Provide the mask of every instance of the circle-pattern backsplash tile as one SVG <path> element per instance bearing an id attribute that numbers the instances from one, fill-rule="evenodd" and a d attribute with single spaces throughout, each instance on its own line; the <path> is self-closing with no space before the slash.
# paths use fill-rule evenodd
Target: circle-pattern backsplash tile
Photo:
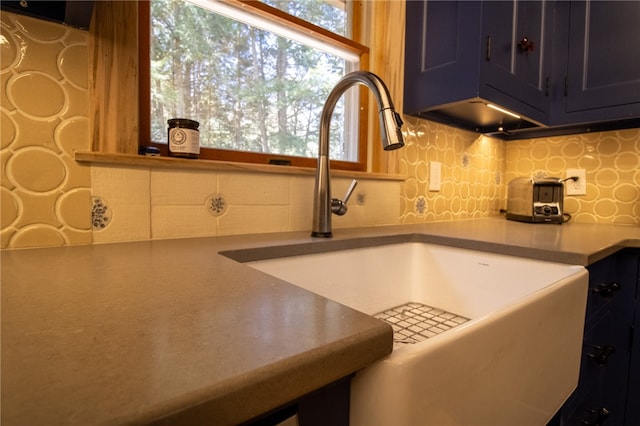
<path id="1" fill-rule="evenodd" d="M 62 152 L 63 151 L 71 157 L 73 156 L 75 151 L 85 149 L 86 142 L 84 142 L 89 134 L 89 122 L 87 117 L 75 116 L 64 121 L 57 126 L 54 132 L 54 142 Z"/>
<path id="2" fill-rule="evenodd" d="M 31 119 L 36 120 L 46 120 L 64 112 L 67 102 L 67 98 L 64 90 L 57 80 L 43 73 L 34 71 L 26 71 L 9 80 L 7 90 L 7 94 L 11 103 L 25 115 Z M 34 97 L 34 93 L 39 94 Z"/>
<path id="3" fill-rule="evenodd" d="M 17 128 L 15 123 L 12 118 L 5 110 L 1 111 L 0 132 L 1 137 L 0 142 L 0 149 L 4 149 L 13 143 L 17 135 Z"/>
<path id="4" fill-rule="evenodd" d="M 17 26 L 21 28 L 24 35 L 34 41 L 37 42 L 50 44 L 61 40 L 66 35 L 66 27 L 59 25 L 38 25 L 34 23 L 34 19 L 27 16 L 19 15 L 13 15 L 13 20 Z"/>
<path id="5" fill-rule="evenodd" d="M 67 168 L 63 161 L 56 153 L 49 150 L 38 147 L 24 148 L 14 152 L 12 156 L 7 163 L 7 170 L 9 178 L 14 185 L 24 190 L 35 194 L 42 193 L 47 193 L 57 189 L 63 184 L 67 174 Z"/>
<path id="6" fill-rule="evenodd" d="M 616 169 L 623 170 L 635 171 L 640 169 L 640 151 L 635 152 L 623 152 L 616 157 L 614 163 Z"/>
<path id="7" fill-rule="evenodd" d="M 21 207 L 20 199 L 17 197 L 10 191 L 6 188 L 2 187 L 0 190 L 0 229 L 4 229 L 11 225 L 19 218 Z"/>
<path id="8" fill-rule="evenodd" d="M 2 227 L 0 231 L 2 248 L 33 247 L 91 243 L 92 210 L 90 174 L 73 160 L 74 150 L 88 150 L 90 146 L 88 118 L 89 112 L 87 40 L 88 33 L 65 26 L 7 12 L 0 16 L 2 36 L 5 41 L 1 50 L 3 95 L 1 99 L 2 140 L 0 150 L 2 158 Z M 48 206 L 49 214 L 40 214 L 43 206 Z"/>
<path id="9" fill-rule="evenodd" d="M 65 223 L 68 227 L 77 230 L 86 231 L 92 229 L 92 219 L 85 213 L 84 208 L 91 199 L 90 189 L 86 188 L 79 188 L 67 192 L 57 199 L 56 208 L 56 213 L 61 222 Z"/>
<path id="10" fill-rule="evenodd" d="M 2 36 L 3 42 L 2 48 L 0 50 L 0 69 L 4 71 L 14 66 L 19 57 L 18 52 L 18 46 L 15 39 L 11 37 L 8 31 L 3 24 L 0 34 Z"/>
<path id="11" fill-rule="evenodd" d="M 60 71 L 67 82 L 76 88 L 84 90 L 88 89 L 88 74 L 85 67 L 78 66 L 78 63 L 85 63 L 87 60 L 87 48 L 86 44 L 77 44 L 65 47 L 59 54 L 58 62 L 60 65 Z M 78 61 L 78 58 L 83 58 L 83 61 Z"/>

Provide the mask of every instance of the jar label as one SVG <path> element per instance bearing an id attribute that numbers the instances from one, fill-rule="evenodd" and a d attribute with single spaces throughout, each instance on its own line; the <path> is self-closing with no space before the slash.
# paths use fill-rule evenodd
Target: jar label
<path id="1" fill-rule="evenodd" d="M 171 128 L 169 131 L 169 151 L 173 153 L 196 154 L 200 154 L 199 133 L 197 130 L 182 128 Z"/>

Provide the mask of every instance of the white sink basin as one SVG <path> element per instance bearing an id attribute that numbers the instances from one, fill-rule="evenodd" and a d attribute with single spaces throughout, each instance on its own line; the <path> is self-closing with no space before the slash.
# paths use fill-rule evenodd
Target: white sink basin
<path id="1" fill-rule="evenodd" d="M 372 315 L 409 303 L 428 305 L 464 318 L 447 323 L 456 326 L 435 335 L 427 330 L 408 338 L 396 332 L 394 350 L 388 357 L 357 373 L 352 383 L 351 400 L 351 424 L 371 426 L 460 425 L 545 425 L 577 385 L 587 292 L 587 272 L 583 267 L 545 262 L 422 243 L 403 243 L 376 247 L 248 262 L 250 266 L 353 308 Z M 423 328 L 431 325 L 418 317 L 417 324 L 407 323 L 412 327 L 395 326 L 409 332 L 414 325 Z M 411 315 L 405 306 L 405 317 Z"/>

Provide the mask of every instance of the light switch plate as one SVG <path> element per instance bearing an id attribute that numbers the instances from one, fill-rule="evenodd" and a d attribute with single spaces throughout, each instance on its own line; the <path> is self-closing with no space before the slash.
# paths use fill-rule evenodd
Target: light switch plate
<path id="1" fill-rule="evenodd" d="M 586 169 L 567 169 L 566 172 L 565 191 L 566 195 L 586 195 Z M 579 178 L 575 181 L 570 179 L 567 179 L 571 177 L 575 177 Z"/>
<path id="2" fill-rule="evenodd" d="M 441 163 L 434 161 L 430 161 L 430 168 L 429 187 L 429 191 L 440 191 L 441 183 Z"/>

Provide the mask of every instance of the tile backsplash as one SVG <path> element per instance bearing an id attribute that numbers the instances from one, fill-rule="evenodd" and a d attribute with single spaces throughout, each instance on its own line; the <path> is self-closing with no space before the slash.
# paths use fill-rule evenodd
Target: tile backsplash
<path id="1" fill-rule="evenodd" d="M 307 176 L 221 171 L 213 172 L 102 165 L 85 166 L 73 161 L 74 150 L 90 150 L 87 40 L 88 33 L 61 25 L 3 12 L 1 16 L 1 134 L 0 157 L 2 161 L 0 241 L 2 248 L 54 246 L 211 235 L 310 230 L 314 178 Z M 587 169 L 587 195 L 566 198 L 566 208 L 575 221 L 640 225 L 640 129 L 507 142 L 406 116 L 406 147 L 398 152 L 399 169 L 407 180 L 362 179 L 351 200 L 347 215 L 333 218 L 334 228 L 449 220 L 498 215 L 506 203 L 506 182 L 517 176 L 563 176 L 566 168 Z M 433 161 L 442 164 L 440 191 L 429 190 L 429 169 Z M 339 178 L 332 180 L 334 194 L 343 195 L 351 179 Z"/>
<path id="2" fill-rule="evenodd" d="M 505 145 L 503 141 L 420 119 L 406 117 L 407 145 L 400 154 L 400 172 L 407 176 L 402 195 L 403 210 L 401 219 L 403 223 L 419 223 L 430 221 L 452 220 L 493 216 L 498 215 L 501 207 L 505 185 Z M 439 190 L 430 190 L 429 186 L 431 162 L 438 162 L 441 166 L 441 184 Z"/>
<path id="3" fill-rule="evenodd" d="M 2 161 L 1 210 L 1 247 L 57 246 L 71 244 L 87 244 L 92 242 L 90 219 L 91 201 L 90 168 L 76 163 L 73 158 L 75 149 L 89 149 L 87 42 L 86 33 L 60 25 L 46 23 L 4 11 L 1 15 L 1 36 L 0 40 L 1 62 L 1 134 L 0 157 Z"/>

